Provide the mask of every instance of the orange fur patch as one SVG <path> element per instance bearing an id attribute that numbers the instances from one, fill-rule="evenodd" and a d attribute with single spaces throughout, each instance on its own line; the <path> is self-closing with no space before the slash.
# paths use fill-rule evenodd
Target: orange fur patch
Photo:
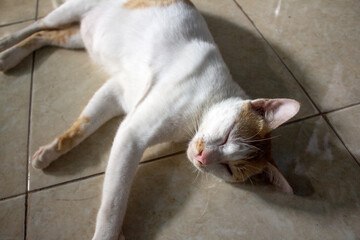
<path id="1" fill-rule="evenodd" d="M 204 150 L 205 146 L 204 140 L 205 139 L 201 138 L 197 140 L 196 139 L 195 146 L 199 153 Z"/>
<path id="2" fill-rule="evenodd" d="M 129 0 L 123 5 L 125 8 L 134 9 L 144 8 L 153 7 L 161 7 L 168 6 L 177 2 L 182 1 L 193 6 L 193 4 L 188 0 Z"/>
<path id="3" fill-rule="evenodd" d="M 255 160 L 244 163 L 231 162 L 229 163 L 228 164 L 231 170 L 236 181 L 242 182 L 249 178 L 249 177 L 262 173 L 266 166 L 266 159 L 262 157 L 259 159 Z"/>
<path id="4" fill-rule="evenodd" d="M 62 152 L 70 149 L 75 146 L 76 142 L 76 140 L 82 137 L 85 124 L 87 124 L 90 120 L 87 116 L 82 116 L 76 120 L 70 129 L 66 131 L 63 135 L 58 138 L 58 142 L 55 150 L 59 152 Z"/>
<path id="5" fill-rule="evenodd" d="M 246 139 L 250 139 L 248 138 L 255 139 L 262 138 L 267 134 L 269 130 L 266 125 L 265 121 L 262 116 L 260 116 L 257 112 L 252 109 L 251 104 L 250 102 L 244 105 L 244 109 L 240 112 L 240 115 L 236 122 L 238 125 L 239 132 L 238 134 L 242 137 Z"/>
<path id="6" fill-rule="evenodd" d="M 17 46 L 28 50 L 33 50 L 37 48 L 43 43 L 46 42 L 46 44 L 53 45 L 62 46 L 66 44 L 69 38 L 73 35 L 78 33 L 79 31 L 79 25 L 75 25 L 68 28 L 62 30 L 58 30 L 40 31 L 34 34 L 17 44 Z"/>
<path id="7" fill-rule="evenodd" d="M 16 45 L 16 47 L 19 47 L 28 50 L 32 50 L 36 49 L 39 44 L 39 42 L 37 38 L 37 35 L 41 32 L 38 32 L 25 39 Z"/>
<path id="8" fill-rule="evenodd" d="M 240 161 L 230 162 L 228 164 L 232 172 L 233 176 L 235 180 L 240 182 L 244 181 L 250 177 L 258 174 L 262 173 L 267 165 L 267 161 L 275 165 L 275 163 L 271 154 L 271 143 L 269 129 L 263 117 L 257 111 L 253 109 L 250 102 L 245 104 L 239 116 L 236 120 L 235 124 L 237 124 L 237 135 L 243 138 L 246 143 L 260 150 L 261 151 L 256 151 L 251 155 L 247 156 L 247 158 Z"/>

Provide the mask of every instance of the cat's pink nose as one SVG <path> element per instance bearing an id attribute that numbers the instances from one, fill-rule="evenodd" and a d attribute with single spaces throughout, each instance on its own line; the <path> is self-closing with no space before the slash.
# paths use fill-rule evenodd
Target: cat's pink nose
<path id="1" fill-rule="evenodd" d="M 205 151 L 200 151 L 196 157 L 195 157 L 197 161 L 204 165 L 207 164 L 206 157 L 206 153 L 203 152 Z"/>

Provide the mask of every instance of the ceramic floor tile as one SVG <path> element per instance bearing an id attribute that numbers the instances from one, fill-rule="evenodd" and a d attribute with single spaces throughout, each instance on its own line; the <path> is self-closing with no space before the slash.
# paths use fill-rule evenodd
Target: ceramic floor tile
<path id="1" fill-rule="evenodd" d="M 198 0 L 193 1 L 196 6 L 203 14 L 215 39 L 235 81 L 237 81 L 249 98 L 293 98 L 301 102 L 302 106 L 297 118 L 304 117 L 316 113 L 316 111 L 302 90 L 272 50 L 261 37 L 242 12 L 232 0 L 221 1 L 213 0 Z"/>
<path id="2" fill-rule="evenodd" d="M 47 15 L 52 11 L 55 9 L 53 3 L 54 1 L 43 0 L 39 0 L 38 7 L 38 12 L 39 18 L 45 17 Z"/>
<path id="3" fill-rule="evenodd" d="M 341 1 L 321 1 L 281 0 L 259 1 L 236 0 L 275 49 L 297 78 L 303 85 L 313 99 L 323 111 L 325 111 L 355 103 L 360 101 L 360 85 L 358 81 L 360 73 L 360 47 L 354 47 L 360 45 L 360 14 L 360 2 L 355 0 Z"/>
<path id="4" fill-rule="evenodd" d="M 86 240 L 91 239 L 94 230 L 96 214 L 100 203 L 102 181 L 104 177 L 100 176 L 84 181 L 73 183 L 58 187 L 29 194 L 28 207 L 28 215 L 27 240 L 49 239 L 47 240 L 58 239 L 69 239 Z"/>
<path id="5" fill-rule="evenodd" d="M 328 119 L 354 156 L 355 156 L 360 164 L 360 131 L 359 127 L 360 111 L 360 105 L 352 107 L 348 108 L 342 110 L 327 114 Z"/>
<path id="6" fill-rule="evenodd" d="M 32 56 L 25 59 L 20 65 L 5 73 L 0 72 L 0 126 L 0 186 L 0 198 L 6 197 L 12 195 L 21 193 L 25 191 L 26 177 L 27 143 L 28 128 L 29 100 L 31 77 Z M 0 38 L 20 29 L 30 23 L 24 23 L 0 28 Z"/>
<path id="7" fill-rule="evenodd" d="M 0 239 L 5 240 L 20 240 L 24 239 L 24 227 L 25 205 L 25 196 L 20 196 L 15 198 L 2 201 L 0 201 Z"/>
<path id="8" fill-rule="evenodd" d="M 35 19 L 36 7 L 36 0 L 1 0 L 0 15 L 0 25 L 16 22 L 27 20 L 31 20 Z"/>
<path id="9" fill-rule="evenodd" d="M 360 193 L 360 183 L 353 180 L 360 174 L 360 169 L 331 130 L 321 118 L 313 118 L 302 122 L 289 125 L 280 129 L 275 133 L 283 135 L 275 140 L 273 151 L 278 163 L 293 186 L 297 195 L 289 195 L 274 191 L 273 187 L 264 183 L 228 184 L 219 181 L 211 176 L 198 175 L 184 154 L 146 164 L 140 165 L 133 184 L 123 228 L 126 239 L 280 239 L 355 239 L 360 233 L 359 221 L 360 217 L 359 197 Z M 94 230 L 96 212 L 99 205 L 101 187 L 103 176 L 90 179 L 30 194 L 28 235 L 29 239 L 89 239 Z"/>

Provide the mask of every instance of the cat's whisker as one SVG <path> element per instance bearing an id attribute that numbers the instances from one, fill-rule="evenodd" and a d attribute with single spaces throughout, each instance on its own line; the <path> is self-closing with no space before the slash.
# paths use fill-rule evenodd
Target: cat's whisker
<path id="1" fill-rule="evenodd" d="M 260 148 L 253 145 L 247 144 L 246 146 L 250 148 L 255 149 L 259 152 L 263 152 L 264 151 Z"/>
<path id="2" fill-rule="evenodd" d="M 194 135 L 194 133 L 191 127 L 189 126 L 188 126 L 184 129 L 187 135 L 187 138 L 192 139 L 192 138 Z"/>
<path id="3" fill-rule="evenodd" d="M 249 178 L 249 182 L 250 181 L 253 186 L 254 184 L 251 179 L 251 178 L 247 173 L 246 176 L 248 180 Z"/>
<path id="4" fill-rule="evenodd" d="M 196 176 L 193 182 L 192 183 L 194 184 L 198 178 L 199 174 L 201 174 L 201 171 L 196 168 L 194 168 L 198 171 L 197 172 Z"/>
<path id="5" fill-rule="evenodd" d="M 277 136 L 272 136 L 268 138 L 261 139 L 248 141 L 245 141 L 246 143 L 259 142 L 263 141 L 272 140 L 272 139 L 280 137 L 282 135 L 275 135 Z"/>
<path id="6" fill-rule="evenodd" d="M 204 208 L 200 216 L 200 218 L 204 216 L 208 207 L 209 201 L 209 197 L 207 192 L 207 200 Z"/>
<path id="7" fill-rule="evenodd" d="M 258 130 L 258 132 L 251 136 L 247 138 L 238 137 L 237 140 L 240 140 L 245 143 L 249 140 L 253 138 L 258 135 L 261 131 L 261 130 L 262 129 Z M 243 129 L 243 125 L 242 127 L 241 125 L 240 130 Z"/>
<path id="8" fill-rule="evenodd" d="M 206 182 L 208 182 L 208 174 L 205 174 Z"/>
<path id="9" fill-rule="evenodd" d="M 244 179 L 244 174 L 242 169 L 240 169 L 241 178 Z"/>

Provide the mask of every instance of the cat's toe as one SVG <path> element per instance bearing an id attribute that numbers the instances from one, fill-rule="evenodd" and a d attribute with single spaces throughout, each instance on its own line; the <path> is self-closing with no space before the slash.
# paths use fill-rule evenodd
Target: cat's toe
<path id="1" fill-rule="evenodd" d="M 18 51 L 16 51 L 16 48 L 10 48 L 12 49 L 8 49 L 5 51 L 0 53 L 0 71 L 5 72 L 16 66 L 21 60 L 21 58 L 19 58 Z"/>

